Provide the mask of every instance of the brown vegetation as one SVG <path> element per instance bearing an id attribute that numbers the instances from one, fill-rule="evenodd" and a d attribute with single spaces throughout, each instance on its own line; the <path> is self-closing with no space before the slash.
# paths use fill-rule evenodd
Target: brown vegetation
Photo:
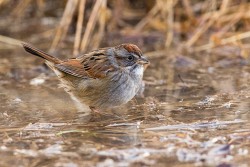
<path id="1" fill-rule="evenodd" d="M 233 46 L 239 49 L 241 56 L 246 57 L 248 53 L 247 49 L 249 45 L 247 40 L 250 36 L 249 28 L 250 24 L 249 20 L 250 16 L 250 3 L 246 1 L 218 0 L 209 0 L 203 1 L 197 0 L 193 1 L 187 0 L 180 1 L 176 0 L 156 0 L 135 1 L 123 0 L 116 1 L 114 0 L 98 0 L 94 1 L 84 0 L 58 1 L 51 2 L 43 0 L 38 0 L 34 1 L 28 0 L 13 2 L 15 1 L 1 0 L 0 3 L 1 14 L 6 18 L 11 18 L 15 20 L 29 19 L 31 17 L 46 17 L 48 13 L 45 8 L 54 3 L 56 7 L 65 10 L 55 17 L 60 20 L 55 29 L 49 32 L 53 39 L 51 46 L 52 51 L 61 47 L 61 43 L 68 37 L 74 37 L 74 41 L 70 45 L 75 56 L 81 52 L 107 45 L 112 45 L 121 42 L 132 42 L 136 43 L 140 46 L 146 46 L 146 50 L 151 51 L 149 56 L 159 56 L 165 54 L 164 49 L 173 47 L 177 50 L 185 50 L 192 52 L 210 51 L 214 48 L 222 46 Z M 0 36 L 0 41 L 9 44 L 16 44 L 19 42 L 5 36 Z"/>

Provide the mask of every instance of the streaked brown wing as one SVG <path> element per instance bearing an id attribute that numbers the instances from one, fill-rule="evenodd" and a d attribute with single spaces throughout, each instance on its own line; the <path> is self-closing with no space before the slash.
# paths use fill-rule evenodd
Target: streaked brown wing
<path id="1" fill-rule="evenodd" d="M 91 56 L 83 61 L 83 66 L 85 70 L 85 71 L 88 75 L 89 76 L 93 78 L 102 78 L 106 77 L 108 73 L 115 70 L 115 69 L 108 59 L 107 56 L 99 53 Z"/>
<path id="2" fill-rule="evenodd" d="M 115 70 L 114 66 L 112 65 L 106 56 L 102 53 L 92 53 L 94 54 L 89 54 L 84 56 L 84 57 L 74 59 L 70 59 L 66 61 L 59 64 L 55 64 L 55 67 L 59 70 L 66 73 L 71 75 L 74 76 L 82 78 L 102 78 L 106 77 L 107 73 Z"/>
<path id="3" fill-rule="evenodd" d="M 79 60 L 74 59 L 70 59 L 67 61 L 63 62 L 59 64 L 55 64 L 55 68 L 56 68 L 61 71 L 76 77 L 84 78 L 88 78 L 88 74 L 85 71 L 82 64 L 81 64 Z"/>

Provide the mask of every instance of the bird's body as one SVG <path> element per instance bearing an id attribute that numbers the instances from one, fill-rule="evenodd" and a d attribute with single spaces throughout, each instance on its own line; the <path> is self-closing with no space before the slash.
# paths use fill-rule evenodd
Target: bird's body
<path id="1" fill-rule="evenodd" d="M 124 44 L 114 47 L 100 49 L 83 55 L 79 57 L 63 61 L 31 46 L 27 44 L 23 44 L 26 51 L 32 54 L 43 58 L 46 60 L 46 64 L 54 71 L 59 78 L 63 87 L 64 87 L 65 91 L 69 93 L 73 99 L 86 105 L 90 106 L 91 109 L 103 109 L 115 107 L 126 103 L 134 97 L 140 88 L 146 63 L 148 65 L 148 60 L 143 57 L 141 52 L 138 47 L 132 44 Z"/>

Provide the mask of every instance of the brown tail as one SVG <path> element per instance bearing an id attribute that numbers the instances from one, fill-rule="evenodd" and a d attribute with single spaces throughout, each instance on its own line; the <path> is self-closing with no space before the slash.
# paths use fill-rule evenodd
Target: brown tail
<path id="1" fill-rule="evenodd" d="M 61 60 L 46 53 L 34 47 L 29 45 L 30 44 L 22 43 L 23 46 L 26 51 L 32 54 L 42 58 L 50 62 L 57 64 L 62 62 Z"/>

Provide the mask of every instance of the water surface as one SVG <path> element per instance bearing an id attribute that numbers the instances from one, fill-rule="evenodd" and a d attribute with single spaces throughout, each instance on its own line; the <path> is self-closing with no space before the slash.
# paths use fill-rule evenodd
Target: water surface
<path id="1" fill-rule="evenodd" d="M 128 104 L 100 114 L 86 114 L 77 112 L 70 98 L 58 85 L 58 81 L 55 75 L 48 69 L 38 59 L 27 54 L 20 48 L 4 50 L 1 54 L 0 69 L 0 134 L 1 138 L 0 153 L 2 158 L 0 166 L 156 166 L 177 166 L 210 165 L 214 166 L 221 165 L 233 165 L 240 166 L 249 165 L 250 126 L 249 101 L 250 95 L 249 82 L 250 78 L 249 67 L 239 63 L 232 66 L 221 66 L 217 65 L 205 66 L 198 64 L 190 64 L 195 68 L 185 68 L 185 65 L 169 67 L 170 62 L 161 58 L 151 58 L 151 65 L 147 71 L 145 77 L 146 86 L 143 98 L 137 97 Z"/>

